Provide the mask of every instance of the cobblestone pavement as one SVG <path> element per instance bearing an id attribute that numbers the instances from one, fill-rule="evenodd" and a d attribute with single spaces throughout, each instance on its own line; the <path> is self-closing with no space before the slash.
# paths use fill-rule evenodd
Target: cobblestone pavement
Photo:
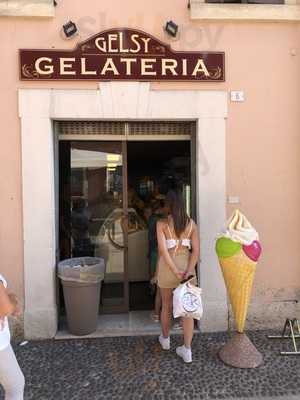
<path id="1" fill-rule="evenodd" d="M 26 377 L 26 400 L 64 400 L 141 399 L 146 400 L 209 399 L 265 398 L 287 395 L 300 395 L 300 356 L 279 356 L 278 351 L 289 347 L 285 341 L 271 341 L 266 338 L 266 332 L 251 333 L 248 335 L 264 356 L 264 364 L 255 370 L 239 370 L 224 365 L 217 357 L 217 351 L 227 338 L 227 334 L 223 333 L 195 335 L 193 345 L 193 364 L 186 365 L 176 356 L 174 349 L 181 341 L 181 335 L 172 336 L 172 350 L 163 352 L 157 342 L 157 337 L 150 336 L 74 340 L 42 341 L 31 342 L 24 346 L 15 346 L 18 359 Z"/>

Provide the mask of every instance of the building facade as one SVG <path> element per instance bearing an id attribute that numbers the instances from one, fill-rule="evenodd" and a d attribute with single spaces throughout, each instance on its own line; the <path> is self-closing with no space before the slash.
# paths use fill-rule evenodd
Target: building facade
<path id="1" fill-rule="evenodd" d="M 106 142 L 101 123 L 110 122 L 110 141 L 122 142 L 123 129 L 129 142 L 133 122 L 147 124 L 147 134 L 136 126 L 139 142 L 186 140 L 193 142 L 190 155 L 192 168 L 191 175 L 195 213 L 201 236 L 201 260 L 198 265 L 200 284 L 203 288 L 205 315 L 201 324 L 203 331 L 226 330 L 231 323 L 224 285 L 214 250 L 214 242 L 227 217 L 238 207 L 258 229 L 263 247 L 263 255 L 257 269 L 252 301 L 248 318 L 248 327 L 256 329 L 281 326 L 284 317 L 297 315 L 300 292 L 300 276 L 297 222 L 300 218 L 299 204 L 300 190 L 297 185 L 300 162 L 299 112 L 298 108 L 300 80 L 299 75 L 300 4 L 293 0 L 277 4 L 225 3 L 173 0 L 142 2 L 133 0 L 124 7 L 124 2 L 87 0 L 84 4 L 70 0 L 58 1 L 56 7 L 51 0 L 14 0 L 0 2 L 1 89 L 0 93 L 1 109 L 1 219 L 0 236 L 1 272 L 24 303 L 25 308 L 24 319 L 17 324 L 27 338 L 53 338 L 57 331 L 60 310 L 58 304 L 56 266 L 61 255 L 60 202 L 60 140 L 81 142 L 74 153 L 82 157 L 83 142 Z M 148 33 L 152 38 L 178 52 L 198 52 L 225 53 L 224 79 L 206 80 L 152 78 L 120 79 L 114 77 L 80 80 L 68 73 L 68 79 L 40 79 L 33 75 L 29 80 L 24 79 L 19 49 L 49 49 L 48 59 L 41 62 L 41 69 L 52 68 L 50 53 L 56 51 L 73 51 L 76 47 L 103 32 L 113 30 L 121 33 L 125 28 Z M 158 123 L 192 123 L 191 132 L 180 137 L 182 127 L 171 134 L 169 127 L 158 133 L 154 125 Z M 68 39 L 62 28 L 70 19 L 76 24 L 77 34 Z M 169 35 L 164 28 L 170 19 L 180 27 L 175 37 Z M 72 64 L 65 62 L 59 71 L 73 73 Z M 81 63 L 81 73 L 93 72 L 90 65 Z M 128 48 L 115 48 L 111 42 L 111 51 L 127 53 Z M 153 72 L 153 65 L 147 64 L 143 71 Z M 101 49 L 105 42 L 98 41 Z"/>

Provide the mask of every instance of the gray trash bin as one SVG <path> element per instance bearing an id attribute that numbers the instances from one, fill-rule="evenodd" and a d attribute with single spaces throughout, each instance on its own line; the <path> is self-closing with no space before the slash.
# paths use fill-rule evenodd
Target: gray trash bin
<path id="1" fill-rule="evenodd" d="M 69 332 L 75 335 L 86 335 L 92 333 L 97 329 L 97 325 L 101 290 L 101 285 L 104 278 L 105 268 L 105 263 L 102 258 L 88 257 L 82 257 L 69 259 L 59 262 L 58 267 L 58 275 L 62 282 Z"/>

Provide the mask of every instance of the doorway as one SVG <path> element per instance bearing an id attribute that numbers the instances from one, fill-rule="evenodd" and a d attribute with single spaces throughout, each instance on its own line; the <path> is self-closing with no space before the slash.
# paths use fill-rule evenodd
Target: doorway
<path id="1" fill-rule="evenodd" d="M 226 120 L 228 116 L 228 92 L 220 90 L 173 90 L 156 87 L 153 91 L 149 82 L 102 82 L 97 88 L 64 90 L 50 88 L 37 90 L 29 88 L 18 90 L 20 123 L 20 132 L 22 140 L 22 197 L 24 270 L 24 291 L 25 295 L 24 326 L 25 337 L 29 339 L 52 338 L 56 335 L 59 309 L 57 305 L 57 262 L 60 258 L 59 239 L 59 220 L 58 157 L 56 136 L 63 140 L 106 140 L 108 135 L 102 130 L 88 130 L 85 126 L 77 131 L 72 128 L 68 133 L 61 129 L 61 123 L 95 122 L 106 121 L 117 124 L 121 121 L 146 121 L 150 124 L 157 121 L 194 121 L 196 132 L 195 136 L 197 160 L 194 160 L 193 169 L 197 174 L 197 206 L 198 225 L 201 238 L 201 285 L 206 294 L 205 299 L 205 307 L 207 311 L 201 322 L 202 331 L 211 331 L 226 330 L 228 323 L 228 312 L 223 278 L 217 266 L 214 248 L 215 232 L 219 231 L 226 218 L 226 182 L 225 178 L 226 130 Z M 121 138 L 113 138 L 109 131 L 111 140 L 121 140 Z"/>
<path id="2" fill-rule="evenodd" d="M 128 188 L 128 209 L 136 213 L 143 222 L 144 226 L 136 232 L 129 233 L 128 238 L 129 300 L 129 309 L 134 311 L 137 310 L 148 310 L 153 309 L 153 291 L 149 283 L 150 278 L 153 273 L 149 267 L 148 251 L 148 225 L 149 218 L 151 221 L 151 215 L 157 209 L 163 209 L 165 196 L 169 190 L 178 187 L 182 189 L 188 214 L 191 215 L 191 172 L 190 153 L 191 149 L 190 141 L 177 141 L 150 141 L 146 142 L 138 141 L 128 141 L 127 146 Z"/>
<path id="3" fill-rule="evenodd" d="M 181 135 L 173 130 L 172 135 L 145 135 L 141 138 L 138 134 L 133 140 L 129 137 L 119 140 L 87 140 L 80 136 L 80 140 L 66 140 L 65 136 L 59 143 L 59 227 L 60 259 L 72 257 L 90 256 L 103 257 L 106 262 L 106 271 L 101 293 L 100 313 L 106 314 L 123 313 L 139 310 L 149 310 L 153 309 L 154 295 L 150 282 L 150 273 L 148 254 L 148 218 L 157 202 L 163 203 L 165 196 L 169 189 L 179 187 L 183 190 L 187 212 L 194 218 L 195 186 L 192 170 L 194 148 L 192 135 Z M 61 298 L 61 309 L 63 309 L 63 299 Z M 152 123 L 147 123 L 149 130 Z"/>

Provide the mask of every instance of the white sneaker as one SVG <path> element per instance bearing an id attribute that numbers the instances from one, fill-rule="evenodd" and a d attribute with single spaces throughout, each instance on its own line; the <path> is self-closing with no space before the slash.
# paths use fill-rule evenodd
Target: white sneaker
<path id="1" fill-rule="evenodd" d="M 192 361 L 192 354 L 191 349 L 186 348 L 183 344 L 182 346 L 176 348 L 176 354 L 180 357 L 182 358 L 185 363 L 191 363 Z"/>
<path id="2" fill-rule="evenodd" d="M 159 338 L 159 342 L 163 350 L 170 350 L 170 337 L 166 338 L 163 337 L 163 335 L 160 335 Z"/>

